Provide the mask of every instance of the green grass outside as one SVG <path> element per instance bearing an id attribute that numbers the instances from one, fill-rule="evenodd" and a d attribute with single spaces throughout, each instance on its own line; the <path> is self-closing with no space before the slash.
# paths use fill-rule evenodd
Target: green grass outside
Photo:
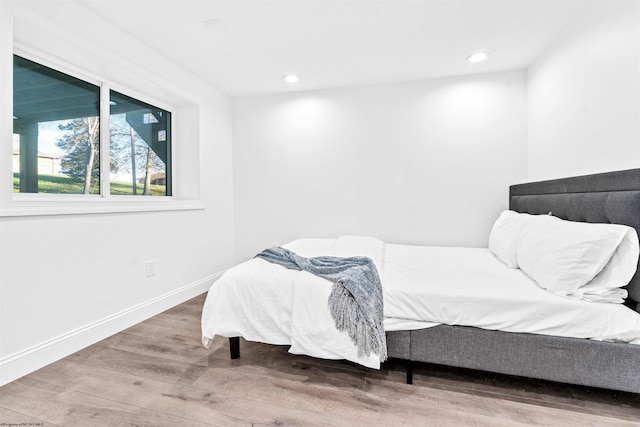
<path id="1" fill-rule="evenodd" d="M 84 182 L 77 181 L 66 175 L 38 175 L 38 193 L 69 194 L 82 194 L 84 190 Z M 133 195 L 131 183 L 113 181 L 110 186 L 110 195 Z M 157 185 L 151 185 L 151 196 L 165 196 L 166 192 L 165 186 Z M 19 181 L 19 173 L 13 173 L 13 191 L 16 193 L 20 192 Z M 144 184 L 137 184 L 137 195 L 142 195 L 144 190 Z M 91 189 L 91 194 L 99 194 L 99 187 L 95 184 Z"/>

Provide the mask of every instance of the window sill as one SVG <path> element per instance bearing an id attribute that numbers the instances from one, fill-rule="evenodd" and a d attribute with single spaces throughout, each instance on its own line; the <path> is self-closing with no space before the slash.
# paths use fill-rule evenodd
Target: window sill
<path id="1" fill-rule="evenodd" d="M 59 215 L 76 215 L 122 213 L 191 210 L 203 210 L 205 205 L 199 200 L 180 200 L 169 198 L 154 198 L 146 197 L 142 199 L 131 200 L 130 196 L 102 198 L 98 197 L 87 199 L 85 195 L 83 200 L 77 200 L 73 197 L 67 197 L 55 199 L 55 197 L 32 197 L 17 197 L 5 207 L 0 208 L 0 217 L 50 216 Z"/>

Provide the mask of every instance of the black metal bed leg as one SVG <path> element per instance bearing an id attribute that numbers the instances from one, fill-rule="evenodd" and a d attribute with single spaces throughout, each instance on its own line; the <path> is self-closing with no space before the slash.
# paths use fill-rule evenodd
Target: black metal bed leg
<path id="1" fill-rule="evenodd" d="M 230 337 L 229 340 L 230 354 L 230 358 L 233 359 L 238 359 L 240 356 L 240 344 L 239 337 Z"/>
<path id="2" fill-rule="evenodd" d="M 407 361 L 406 368 L 406 384 L 413 384 L 413 362 L 411 361 Z"/>

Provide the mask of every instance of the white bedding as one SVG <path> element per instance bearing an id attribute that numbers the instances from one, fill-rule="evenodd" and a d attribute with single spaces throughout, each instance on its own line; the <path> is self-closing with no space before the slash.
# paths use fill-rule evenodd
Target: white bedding
<path id="1" fill-rule="evenodd" d="M 327 306 L 331 283 L 310 273 L 288 269 L 261 259 L 252 259 L 236 266 L 226 272 L 210 289 L 203 309 L 202 320 L 203 344 L 208 348 L 216 335 L 227 337 L 240 336 L 248 340 L 272 344 L 291 345 L 289 352 L 327 359 L 345 359 L 373 368 L 379 368 L 379 358 L 375 355 L 359 358 L 346 332 L 337 331 Z M 376 264 L 382 262 L 381 245 L 364 245 L 363 251 L 356 251 L 349 239 L 342 239 L 345 245 L 336 245 L 337 239 L 300 239 L 283 246 L 302 256 L 309 257 L 323 255 L 346 256 L 346 249 L 354 255 L 370 256 Z"/>
<path id="2" fill-rule="evenodd" d="M 543 289 L 521 270 L 508 268 L 487 249 L 469 248 L 425 247 L 387 244 L 382 281 L 384 288 L 385 316 L 438 322 L 453 325 L 464 325 L 511 332 L 521 332 L 568 337 L 629 342 L 640 339 L 640 315 L 620 304 L 590 302 L 555 295 Z"/>
<path id="3" fill-rule="evenodd" d="M 343 256 L 363 255 L 372 258 L 378 269 L 383 286 L 386 330 L 418 329 L 439 324 L 463 325 L 517 332 L 640 343 L 640 314 L 618 304 L 588 302 L 554 295 L 541 288 L 521 270 L 508 268 L 487 249 L 459 248 L 441 248 L 386 244 L 376 239 L 344 236 L 337 239 L 299 239 L 284 246 L 305 257 L 324 255 Z M 203 344 L 208 347 L 215 335 L 227 337 L 241 336 L 248 340 L 274 344 L 291 345 L 289 352 L 327 359 L 345 359 L 373 368 L 380 368 L 377 356 L 358 358 L 356 350 L 346 334 L 337 330 L 327 308 L 327 301 L 332 286 L 329 282 L 306 272 L 287 269 L 260 259 L 252 259 L 229 270 L 211 287 L 203 309 L 202 320 Z"/>

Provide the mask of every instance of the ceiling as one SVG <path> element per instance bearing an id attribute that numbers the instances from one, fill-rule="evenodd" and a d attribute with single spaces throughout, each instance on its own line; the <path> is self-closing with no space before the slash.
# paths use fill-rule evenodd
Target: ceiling
<path id="1" fill-rule="evenodd" d="M 65 7 L 83 8 L 98 16 L 229 95 L 238 96 L 408 81 L 436 77 L 521 69 L 525 69 L 586 5 L 600 0 L 402 0 L 385 1 L 365 0 L 200 0 L 146 0 L 75 0 L 62 2 Z M 485 62 L 473 64 L 465 61 L 466 56 L 478 51 L 489 51 L 491 56 Z M 283 82 L 282 75 L 296 73 L 301 80 L 294 84 Z"/>

